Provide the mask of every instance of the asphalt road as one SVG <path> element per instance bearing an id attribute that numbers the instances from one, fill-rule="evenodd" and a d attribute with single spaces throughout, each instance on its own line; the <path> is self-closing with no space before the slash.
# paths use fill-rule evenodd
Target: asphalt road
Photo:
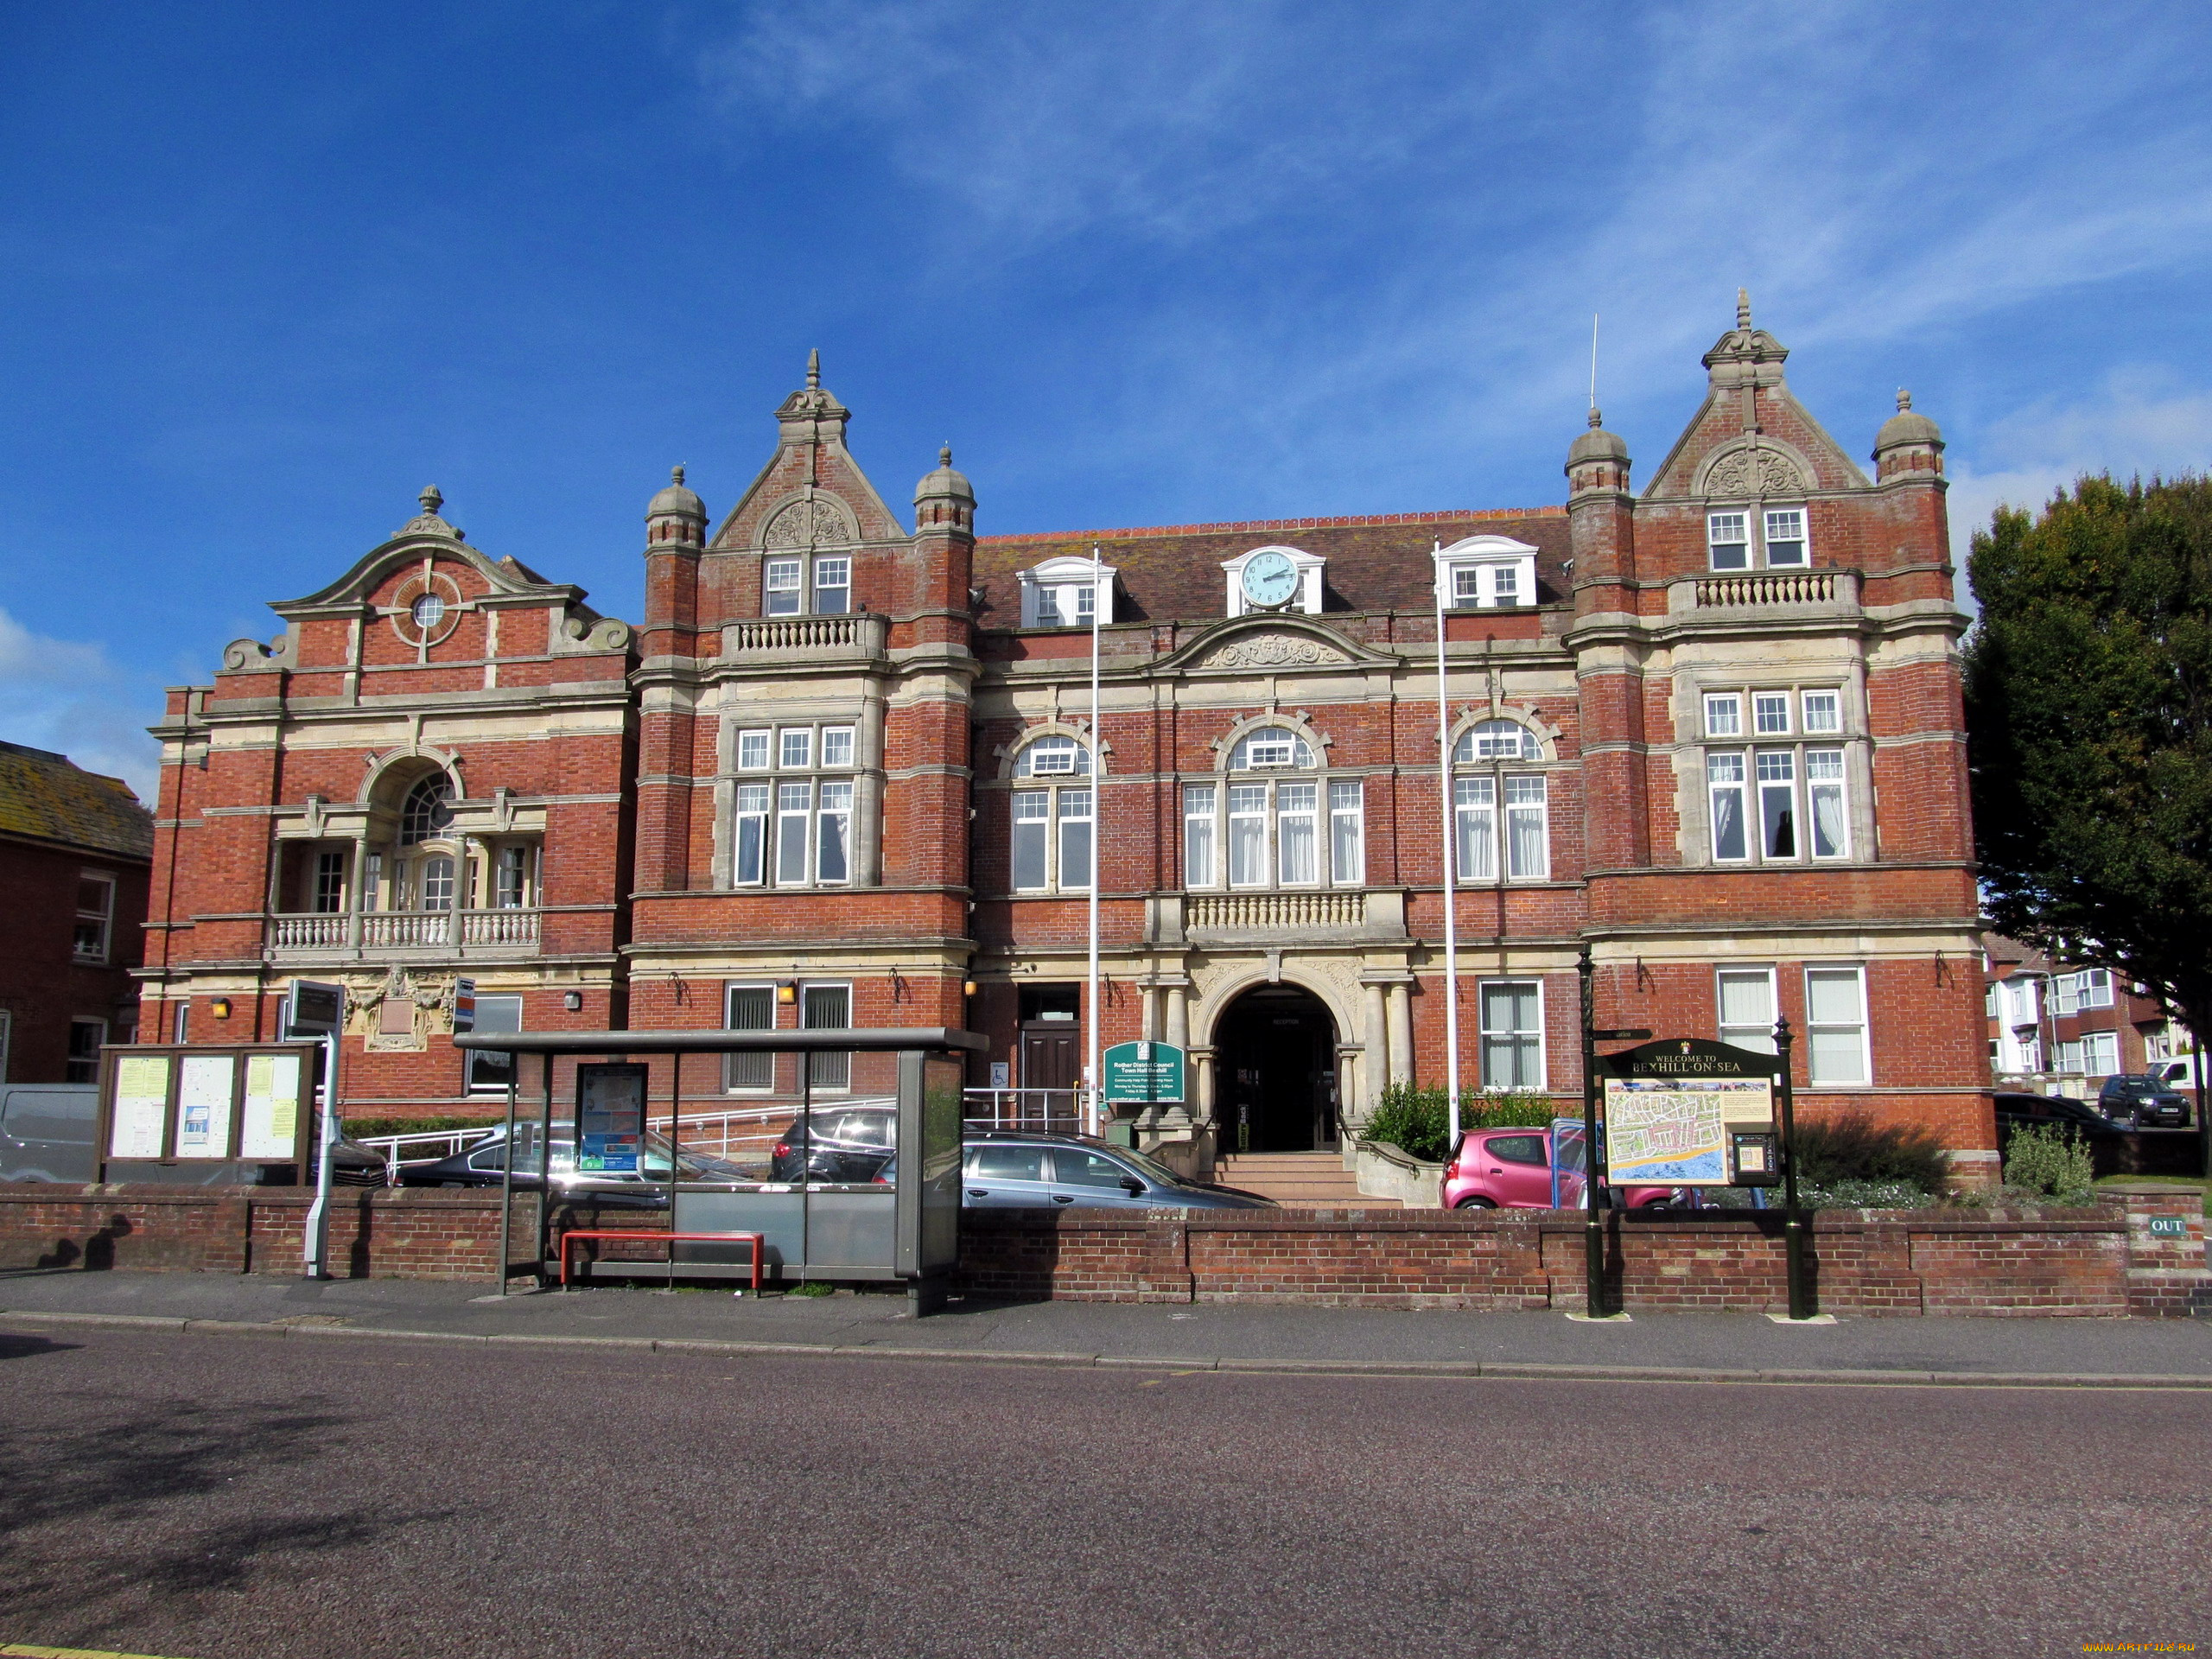
<path id="1" fill-rule="evenodd" d="M 763 1357 L 87 1331 L 0 1339 L 0 1640 L 199 1659 L 490 1656 L 1510 1655 L 2075 1655 L 2089 1642 L 2212 1639 L 2206 1465 L 2212 1402 L 2203 1392 L 1639 1383 L 1050 1370 L 976 1363 Z"/>

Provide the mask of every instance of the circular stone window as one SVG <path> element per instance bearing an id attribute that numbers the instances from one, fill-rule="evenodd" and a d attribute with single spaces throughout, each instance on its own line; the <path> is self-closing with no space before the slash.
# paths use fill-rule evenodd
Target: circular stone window
<path id="1" fill-rule="evenodd" d="M 435 645 L 452 633 L 461 620 L 462 595 L 454 580 L 440 572 L 417 570 L 402 582 L 385 609 L 395 632 L 407 645 L 422 648 Z"/>

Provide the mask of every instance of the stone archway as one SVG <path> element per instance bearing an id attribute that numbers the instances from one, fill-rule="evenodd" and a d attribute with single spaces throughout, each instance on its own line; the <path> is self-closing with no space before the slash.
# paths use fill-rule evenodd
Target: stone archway
<path id="1" fill-rule="evenodd" d="M 1245 990 L 1224 1008 L 1212 1027 L 1216 1074 L 1216 1115 L 1222 1153 L 1313 1151 L 1335 1146 L 1338 1136 L 1336 1024 L 1325 1001 L 1311 990 L 1286 982 L 1260 984 Z"/>

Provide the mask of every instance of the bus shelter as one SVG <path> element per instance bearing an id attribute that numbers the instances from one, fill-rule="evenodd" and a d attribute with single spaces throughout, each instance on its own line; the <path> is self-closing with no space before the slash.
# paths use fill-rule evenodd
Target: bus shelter
<path id="1" fill-rule="evenodd" d="M 530 1268 L 541 1279 L 561 1272 L 565 1248 L 552 1234 L 556 1174 L 601 1198 L 626 1192 L 665 1202 L 672 1235 L 753 1235 L 750 1243 L 712 1237 L 669 1241 L 665 1270 L 670 1277 L 753 1277 L 755 1253 L 763 1279 L 786 1284 L 811 1281 L 904 1281 L 919 1313 L 938 1306 L 958 1253 L 964 1054 L 988 1046 L 981 1033 L 941 1027 L 902 1029 L 492 1032 L 456 1033 L 458 1048 L 509 1056 L 502 1289 L 513 1268 L 513 1196 L 518 1175 L 541 1192 Z M 687 1061 L 695 1096 L 720 1096 L 734 1078 L 789 1089 L 788 1118 L 760 1147 L 712 1160 L 683 1155 Z M 856 1158 L 836 1132 L 863 1109 L 888 1128 L 888 1145 Z M 584 1262 L 583 1273 L 636 1274 L 645 1263 Z M 646 1130 L 657 1095 L 664 1104 L 665 1141 Z M 817 1098 L 825 1069 L 840 1083 L 833 1096 Z"/>

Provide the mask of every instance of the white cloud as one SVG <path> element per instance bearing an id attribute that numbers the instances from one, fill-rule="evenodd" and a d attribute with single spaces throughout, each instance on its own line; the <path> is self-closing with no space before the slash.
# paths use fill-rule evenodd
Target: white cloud
<path id="1" fill-rule="evenodd" d="M 62 753 L 87 771 L 123 778 L 149 805 L 154 801 L 158 773 L 158 747 L 143 728 L 161 714 L 158 703 L 149 704 L 100 645 L 56 639 L 37 634 L 0 609 L 0 738 Z"/>

